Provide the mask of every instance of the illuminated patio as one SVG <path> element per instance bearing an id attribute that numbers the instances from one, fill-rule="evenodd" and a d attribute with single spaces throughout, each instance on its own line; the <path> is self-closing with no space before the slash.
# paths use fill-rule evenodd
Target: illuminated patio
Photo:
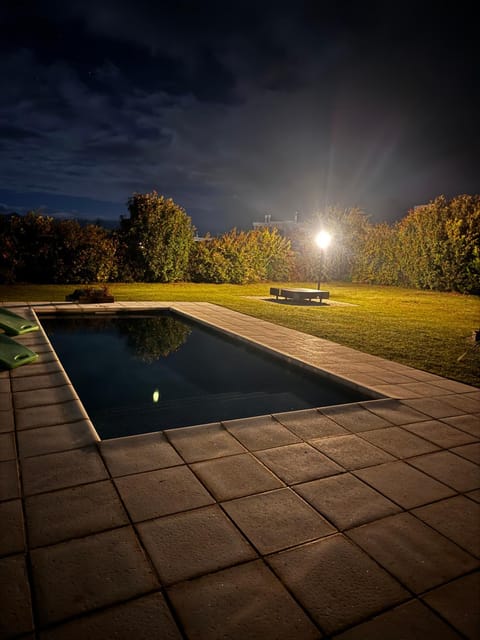
<path id="1" fill-rule="evenodd" d="M 0 374 L 0 547 L 1 637 L 53 639 L 99 638 L 278 639 L 340 638 L 346 639 L 418 637 L 478 638 L 480 583 L 480 390 L 207 303 L 116 303 L 103 306 L 48 303 L 8 303 L 9 308 L 30 318 L 45 312 L 167 308 L 269 350 L 283 353 L 286 358 L 367 391 L 372 401 L 271 415 L 101 441 L 43 331 L 14 338 L 39 353 L 37 362 Z"/>

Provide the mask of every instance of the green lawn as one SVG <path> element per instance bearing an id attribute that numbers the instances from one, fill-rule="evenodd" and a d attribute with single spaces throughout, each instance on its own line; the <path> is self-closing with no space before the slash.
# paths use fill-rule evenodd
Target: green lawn
<path id="1" fill-rule="evenodd" d="M 347 303 L 347 305 L 313 306 L 299 306 L 265 301 L 269 296 L 269 283 L 250 285 L 208 285 L 188 283 L 171 284 L 114 284 L 109 287 L 117 300 L 204 301 L 219 304 L 234 310 L 337 342 L 348 346 L 480 387 L 480 346 L 474 346 L 472 335 L 473 329 L 480 329 L 480 298 L 475 296 L 376 286 L 327 283 L 332 301 Z M 72 292 L 75 286 L 55 285 L 23 285 L 5 286 L 0 287 L 0 301 L 17 301 L 64 300 L 66 294 Z M 290 283 L 286 286 L 312 286 L 312 283 Z"/>

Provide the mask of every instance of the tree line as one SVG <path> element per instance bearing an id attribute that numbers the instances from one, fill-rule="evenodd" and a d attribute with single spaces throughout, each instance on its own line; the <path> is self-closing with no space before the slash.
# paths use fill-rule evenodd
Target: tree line
<path id="1" fill-rule="evenodd" d="M 321 268 L 323 279 L 401 286 L 480 294 L 480 196 L 461 195 L 451 199 L 440 196 L 428 204 L 413 208 L 400 222 L 393 224 L 372 224 L 365 213 L 356 208 L 346 209 L 330 208 L 304 225 L 299 225 L 294 235 L 285 238 L 274 226 L 247 231 L 234 229 L 218 237 L 207 237 L 197 241 L 191 220 L 184 209 L 170 199 L 153 192 L 133 195 L 128 202 L 129 217 L 121 217 L 119 230 L 109 231 L 95 224 L 81 226 L 76 220 L 61 220 L 31 212 L 23 216 L 13 214 L 0 216 L 0 283 L 26 282 L 41 283 L 171 282 L 182 281 L 241 284 L 262 281 L 315 281 Z M 322 256 L 313 243 L 314 234 L 321 226 L 333 235 L 332 247 Z"/>
<path id="2" fill-rule="evenodd" d="M 415 288 L 480 294 L 480 196 L 461 195 L 449 200 L 442 195 L 428 204 L 416 207 L 404 218 L 393 226 L 382 224 L 370 227 L 362 243 L 352 275 L 355 280 L 361 282 L 397 285 Z"/>

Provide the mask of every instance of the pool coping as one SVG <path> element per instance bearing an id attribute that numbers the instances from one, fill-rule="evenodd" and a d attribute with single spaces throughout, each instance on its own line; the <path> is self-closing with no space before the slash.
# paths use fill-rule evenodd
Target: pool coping
<path id="1" fill-rule="evenodd" d="M 224 518 L 230 503 L 240 497 L 222 493 L 210 476 L 214 463 L 234 464 L 241 457 L 273 473 L 276 481 L 265 494 L 288 490 L 298 501 L 298 476 L 301 485 L 324 478 L 323 472 L 309 479 L 292 469 L 292 479 L 282 474 L 268 457 L 291 449 L 292 457 L 304 445 L 305 451 L 326 453 L 321 428 L 311 426 L 312 420 L 336 424 L 339 436 L 352 436 L 357 444 L 365 445 L 365 437 L 383 423 L 383 428 L 400 431 L 403 438 L 415 433 L 415 424 L 439 423 L 439 429 L 453 429 L 468 445 L 477 443 L 478 435 L 471 426 L 458 426 L 480 417 L 480 390 L 476 388 L 277 325 L 209 303 L 173 302 L 124 302 L 82 305 L 73 303 L 36 302 L 5 305 L 17 312 L 41 318 L 42 313 L 103 313 L 167 309 L 286 358 L 292 362 L 370 394 L 372 399 L 353 404 L 369 427 L 360 432 L 348 422 L 352 404 L 241 420 L 169 430 L 156 438 L 154 434 L 101 441 L 43 330 L 14 338 L 40 353 L 38 362 L 0 374 L 1 416 L 5 417 L 2 433 L 7 451 L 1 456 L 11 488 L 3 496 L 0 506 L 21 506 L 21 518 L 17 513 L 15 533 L 0 564 L 14 560 L 21 566 L 23 590 L 20 601 L 15 600 L 17 633 L 31 633 L 33 628 L 71 631 L 71 624 L 81 625 L 116 606 L 130 607 L 146 597 L 162 594 L 162 619 L 185 638 L 191 633 L 187 606 L 178 595 L 184 588 L 184 578 L 164 578 L 146 530 L 159 520 L 164 524 L 172 514 L 144 518 L 135 514 L 146 506 L 129 507 L 126 486 L 135 477 L 184 468 L 201 482 L 209 497 L 180 511 L 187 517 L 216 507 Z M 139 591 L 87 606 L 93 618 L 86 617 L 70 603 L 63 608 L 44 594 L 47 588 L 53 588 L 41 567 L 50 566 L 48 553 L 57 553 L 60 547 L 87 539 L 93 543 L 110 531 L 118 534 L 125 529 L 130 547 L 141 548 L 151 572 Z M 437 591 L 459 580 L 469 580 L 478 566 L 478 557 L 449 536 L 448 540 L 468 556 L 465 567 L 429 589 L 418 592 L 389 566 L 387 570 L 409 594 L 360 613 L 357 619 L 340 622 L 330 630 L 323 618 L 319 618 L 291 576 L 276 565 L 289 545 L 271 552 L 242 556 L 194 575 L 194 580 L 210 580 L 219 572 L 261 561 L 273 573 L 300 608 L 304 628 L 328 635 L 369 622 L 373 614 L 391 616 L 401 602 L 427 608 L 432 619 L 462 632 L 442 603 L 437 605 Z M 38 523 L 33 524 L 32 504 L 77 487 L 80 492 L 91 486 L 102 489 L 109 482 L 128 517 L 110 529 L 97 524 L 92 531 L 41 540 Z M 395 463 L 413 468 L 425 458 L 446 451 L 467 466 L 473 462 L 461 454 L 461 446 L 435 446 L 427 453 L 410 456 L 387 454 L 384 444 L 379 447 L 381 463 L 351 469 L 343 466 L 340 473 L 360 479 L 361 469 L 382 469 Z M 410 517 L 415 509 L 446 502 L 447 498 L 461 497 L 469 506 L 478 503 L 478 488 L 458 489 L 443 481 L 442 471 L 426 469 L 427 478 L 442 485 L 444 493 L 413 506 L 394 504 Z M 355 543 L 364 553 L 367 548 L 338 526 L 330 531 L 337 544 Z M 150 448 L 160 446 L 169 451 L 169 463 L 146 462 Z M 59 465 L 68 459 L 70 463 L 48 479 L 44 477 L 46 461 Z M 262 443 L 252 429 L 258 423 L 264 424 L 268 438 Z M 85 452 L 92 454 L 86 471 L 76 460 Z M 444 527 L 425 520 L 442 538 L 446 536 Z M 131 462 L 137 448 L 142 451 L 143 459 Z M 384 567 L 375 552 L 369 548 L 366 552 Z M 367 521 L 379 528 L 385 519 Z M 335 478 L 333 457 L 326 456 Z M 362 481 L 372 488 L 376 483 L 363 477 Z M 309 539 L 292 548 L 302 550 Z M 255 487 L 251 495 L 265 495 Z M 421 438 L 424 449 L 431 440 Z M 195 440 L 195 451 L 188 443 Z"/>

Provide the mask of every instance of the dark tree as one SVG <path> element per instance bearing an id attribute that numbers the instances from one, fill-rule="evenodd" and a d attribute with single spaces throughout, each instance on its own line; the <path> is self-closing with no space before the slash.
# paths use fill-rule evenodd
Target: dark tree
<path id="1" fill-rule="evenodd" d="M 184 209 L 170 200 L 154 191 L 152 193 L 142 194 L 136 193 L 128 201 L 130 217 L 121 220 L 121 235 L 124 245 L 124 259 L 131 278 L 141 281 L 156 282 L 169 282 L 187 279 L 190 252 L 194 241 L 194 228 Z"/>

